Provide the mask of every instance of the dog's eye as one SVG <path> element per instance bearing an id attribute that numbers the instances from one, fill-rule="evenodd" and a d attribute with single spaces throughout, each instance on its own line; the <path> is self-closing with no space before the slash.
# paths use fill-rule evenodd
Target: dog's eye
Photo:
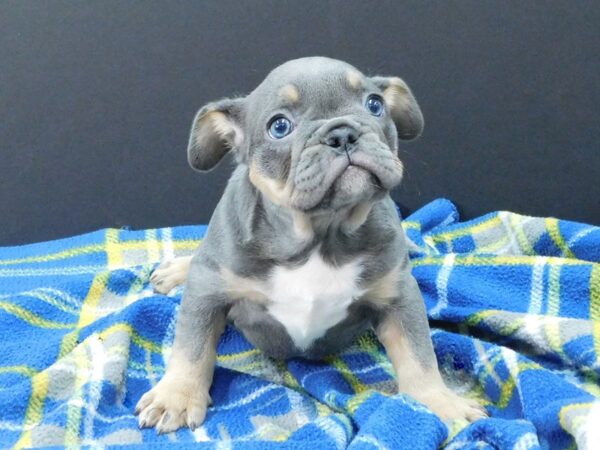
<path id="1" fill-rule="evenodd" d="M 381 97 L 377 95 L 370 95 L 367 99 L 366 103 L 366 107 L 372 115 L 377 116 L 381 116 L 384 111 L 383 101 Z"/>
<path id="2" fill-rule="evenodd" d="M 283 116 L 276 116 L 269 122 L 268 131 L 270 136 L 275 139 L 281 139 L 291 133 L 292 129 L 292 125 L 289 119 Z"/>

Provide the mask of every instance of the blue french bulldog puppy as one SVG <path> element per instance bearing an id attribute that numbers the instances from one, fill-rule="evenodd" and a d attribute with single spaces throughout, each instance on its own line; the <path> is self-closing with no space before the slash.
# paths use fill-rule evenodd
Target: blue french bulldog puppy
<path id="1" fill-rule="evenodd" d="M 462 419 L 472 421 L 485 416 L 483 407 L 452 392 L 441 378 L 433 349 L 422 295 L 411 271 L 406 240 L 389 193 L 402 180 L 403 166 L 398 157 L 398 140 L 412 140 L 422 132 L 424 122 L 419 106 L 407 85 L 400 78 L 368 77 L 349 64 L 320 56 L 289 61 L 273 70 L 255 90 L 244 98 L 224 99 L 204 106 L 194 118 L 188 150 L 188 162 L 199 171 L 211 170 L 228 152 L 233 154 L 238 164 L 212 217 L 204 241 L 191 258 L 181 258 L 162 264 L 151 277 L 156 290 L 164 292 L 185 281 L 172 352 L 164 377 L 136 404 L 140 427 L 156 427 L 158 432 L 169 432 L 185 426 L 194 429 L 204 422 L 216 358 L 216 347 L 227 320 L 231 321 L 253 345 L 275 358 L 303 357 L 317 358 L 342 350 L 367 328 L 373 328 L 387 352 L 397 374 L 398 390 L 421 402 L 445 420 Z"/>

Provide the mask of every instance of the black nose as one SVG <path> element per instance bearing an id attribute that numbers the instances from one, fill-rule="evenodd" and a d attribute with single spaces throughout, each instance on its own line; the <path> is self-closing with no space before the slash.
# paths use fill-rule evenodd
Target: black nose
<path id="1" fill-rule="evenodd" d="M 326 136 L 324 141 L 326 145 L 336 149 L 344 150 L 348 151 L 358 139 L 358 132 L 353 128 L 349 126 L 342 126 L 332 129 Z"/>

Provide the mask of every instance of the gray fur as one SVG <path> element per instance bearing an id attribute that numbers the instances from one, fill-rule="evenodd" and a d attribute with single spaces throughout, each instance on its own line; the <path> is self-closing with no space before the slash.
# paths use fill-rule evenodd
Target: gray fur
<path id="1" fill-rule="evenodd" d="M 412 139 L 419 135 L 423 126 L 422 114 L 409 88 L 398 78 L 366 77 L 347 63 L 327 58 L 315 57 L 290 61 L 273 70 L 259 86 L 245 98 L 219 100 L 201 109 L 194 120 L 188 151 L 189 162 L 197 170 L 213 168 L 228 151 L 233 152 L 238 164 L 212 217 L 205 238 L 192 259 L 177 324 L 174 351 L 185 355 L 191 361 L 199 361 L 214 333 L 218 333 L 226 316 L 261 350 L 276 358 L 303 357 L 316 358 L 339 351 L 350 344 L 361 333 L 384 322 L 401 330 L 423 370 L 437 371 L 422 295 L 412 275 L 405 238 L 390 192 L 402 179 L 402 168 L 397 156 L 399 138 Z M 267 280 L 275 266 L 300 266 L 316 248 L 330 265 L 341 265 L 361 258 L 360 286 L 367 286 L 387 274 L 394 274 L 395 295 L 383 302 L 364 296 L 353 300 L 344 319 L 332 326 L 307 348 L 298 349 L 283 325 L 270 315 L 264 303 L 250 299 L 228 298 L 222 273 L 224 269 L 238 276 L 255 280 Z M 283 113 L 293 121 L 293 132 L 282 139 L 275 140 L 266 133 L 270 119 Z M 383 97 L 391 92 L 394 96 L 381 117 L 370 114 L 365 107 L 367 96 L 375 94 Z M 349 131 L 353 132 L 351 140 L 336 148 L 331 138 Z M 367 205 L 365 216 L 351 221 L 360 205 Z M 306 230 L 298 230 L 298 217 L 303 218 Z M 280 94 L 290 84 L 293 96 Z M 394 85 L 395 91 L 385 90 Z M 211 122 L 216 116 L 218 124 Z"/>
<path id="2" fill-rule="evenodd" d="M 335 352 L 348 345 L 356 335 L 376 323 L 383 312 L 363 298 L 350 308 L 347 319 L 333 327 L 309 349 L 301 351 L 295 348 L 284 327 L 267 313 L 264 306 L 248 301 L 228 301 L 222 293 L 218 269 L 224 266 L 240 276 L 265 279 L 274 265 L 299 265 L 317 245 L 325 259 L 338 266 L 359 256 L 364 256 L 362 280 L 367 283 L 383 275 L 407 256 L 407 250 L 395 207 L 388 192 L 401 181 L 401 172 L 394 172 L 392 156 L 398 151 L 398 127 L 401 136 L 416 137 L 422 129 L 422 115 L 411 92 L 409 100 L 411 107 L 407 114 L 388 111 L 381 117 L 374 117 L 365 109 L 364 102 L 369 93 L 383 95 L 387 78 L 362 76 L 362 89 L 354 89 L 347 81 L 347 71 L 359 71 L 348 64 L 327 58 L 315 57 L 290 61 L 277 68 L 247 97 L 211 103 L 201 109 L 194 121 L 188 152 L 190 164 L 197 169 L 206 169 L 215 165 L 228 149 L 234 152 L 239 163 L 210 222 L 205 239 L 193 258 L 182 304 L 182 315 L 203 313 L 204 319 L 182 319 L 191 326 L 178 326 L 177 339 L 192 347 L 202 346 L 203 322 L 217 311 L 228 316 L 254 344 L 271 355 L 284 358 L 294 356 L 319 357 L 325 352 Z M 378 177 L 379 187 L 366 182 L 358 192 L 345 193 L 335 182 L 347 166 L 347 158 L 321 144 L 331 130 L 348 124 L 359 132 L 358 147 L 352 152 Z M 274 204 L 251 183 L 248 176 L 249 166 L 253 161 L 266 175 L 294 184 L 289 207 Z M 242 144 L 235 148 L 233 136 L 220 137 L 199 125 L 199 120 L 209 111 L 224 112 L 243 134 Z M 362 201 L 371 201 L 373 206 L 364 224 L 352 233 L 346 233 L 332 217 Z M 283 113 L 294 118 L 294 132 L 289 136 L 276 142 L 267 135 L 267 125 L 271 117 Z M 313 239 L 305 240 L 293 233 L 292 207 L 312 216 Z M 427 343 L 414 345 L 417 355 L 426 347 L 422 360 L 432 358 L 426 320 L 420 326 L 428 335 L 419 330 L 408 334 Z M 282 99 L 278 92 L 290 83 L 297 88 L 299 99 L 295 105 Z M 417 289 L 410 292 L 409 298 L 399 298 L 403 309 L 416 302 L 419 313 L 423 312 L 421 296 Z M 412 277 L 407 262 L 404 276 Z M 389 311 L 400 309 L 394 305 Z"/>

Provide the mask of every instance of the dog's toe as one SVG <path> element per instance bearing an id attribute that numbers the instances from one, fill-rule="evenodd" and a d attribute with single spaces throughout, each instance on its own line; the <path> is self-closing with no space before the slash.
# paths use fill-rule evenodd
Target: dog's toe
<path id="1" fill-rule="evenodd" d="M 179 257 L 172 260 L 166 260 L 159 265 L 150 276 L 150 281 L 155 291 L 164 294 L 168 294 L 171 290 L 185 281 L 189 270 L 190 257 Z"/>
<path id="2" fill-rule="evenodd" d="M 187 425 L 193 430 L 202 424 L 205 418 L 209 400 L 207 395 L 202 395 L 199 386 L 192 381 L 186 383 L 167 378 L 162 379 L 155 387 L 140 399 L 136 407 L 139 427 L 144 428 L 156 427 L 156 431 L 160 434 L 174 431 Z"/>
<path id="3" fill-rule="evenodd" d="M 142 396 L 138 402 L 135 409 L 135 415 L 138 415 L 151 404 L 154 397 L 154 393 L 153 391 L 149 391 Z"/>
<path id="4" fill-rule="evenodd" d="M 206 407 L 202 407 L 192 406 L 187 412 L 186 422 L 188 427 L 193 431 L 203 423 L 206 415 Z"/>
<path id="5" fill-rule="evenodd" d="M 142 411 L 139 416 L 138 421 L 139 427 L 142 428 L 152 427 L 156 425 L 161 416 L 162 412 L 162 408 L 158 406 L 153 406 Z"/>
<path id="6" fill-rule="evenodd" d="M 487 413 L 484 407 L 474 400 L 461 397 L 446 387 L 444 386 L 439 388 L 431 390 L 420 395 L 415 396 L 416 399 L 423 403 L 444 421 L 463 420 L 471 422 L 487 417 Z"/>
<path id="7" fill-rule="evenodd" d="M 461 398 L 465 403 L 465 416 L 467 420 L 471 422 L 484 418 L 488 417 L 488 414 L 486 410 L 483 405 L 474 400 L 470 399 L 465 399 Z"/>
<path id="8" fill-rule="evenodd" d="M 185 411 L 165 411 L 162 416 L 160 420 L 156 426 L 156 429 L 159 434 L 168 433 L 176 430 L 186 425 L 185 418 Z"/>

